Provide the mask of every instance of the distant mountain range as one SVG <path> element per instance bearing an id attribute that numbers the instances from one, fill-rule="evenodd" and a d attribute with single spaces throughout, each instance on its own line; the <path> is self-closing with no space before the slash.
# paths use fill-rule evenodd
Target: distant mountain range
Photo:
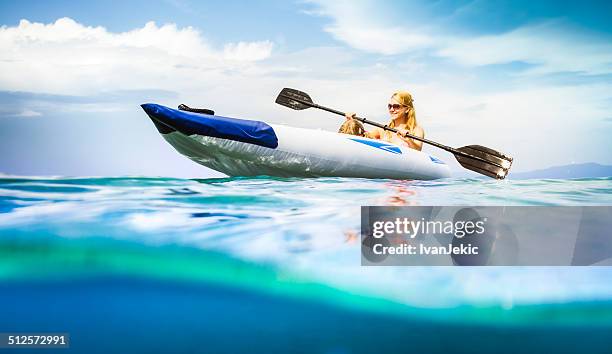
<path id="1" fill-rule="evenodd" d="M 525 172 L 511 173 L 508 175 L 508 179 L 540 179 L 544 178 L 557 179 L 586 178 L 607 177 L 612 176 L 612 166 L 608 165 L 603 165 L 595 163 L 585 163 L 581 164 L 574 164 L 559 166 L 555 166 L 544 169 Z"/>

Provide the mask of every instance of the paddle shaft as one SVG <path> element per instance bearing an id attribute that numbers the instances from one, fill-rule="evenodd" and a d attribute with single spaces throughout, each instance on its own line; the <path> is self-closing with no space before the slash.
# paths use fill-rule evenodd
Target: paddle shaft
<path id="1" fill-rule="evenodd" d="M 501 165 L 483 158 L 469 154 L 451 147 L 420 137 L 407 133 L 406 132 L 405 136 L 437 147 L 447 151 L 456 155 L 460 155 L 465 157 L 475 159 L 487 163 L 495 165 L 501 168 L 503 168 Z M 343 112 L 330 108 L 311 102 L 310 102 L 293 97 L 290 97 L 290 99 L 311 107 L 316 108 L 333 113 L 339 115 L 344 116 L 347 115 Z M 380 128 L 386 130 L 397 133 L 398 131 L 395 129 L 382 124 L 359 117 L 353 118 L 363 123 L 375 126 Z"/>

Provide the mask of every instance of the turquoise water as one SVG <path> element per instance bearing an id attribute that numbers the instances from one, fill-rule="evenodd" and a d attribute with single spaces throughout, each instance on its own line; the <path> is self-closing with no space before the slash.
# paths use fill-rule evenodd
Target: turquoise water
<path id="1" fill-rule="evenodd" d="M 443 336 L 458 336 L 469 328 L 484 332 L 479 351 L 490 352 L 501 338 L 519 336 L 538 345 L 559 345 L 556 352 L 568 351 L 579 338 L 590 337 L 592 352 L 608 350 L 612 318 L 612 267 L 500 267 L 464 268 L 442 267 L 361 267 L 359 245 L 360 205 L 612 205 L 612 178 L 561 180 L 496 181 L 476 179 L 453 179 L 425 182 L 335 178 L 301 179 L 259 178 L 187 179 L 127 177 L 99 178 L 2 177 L 0 183 L 0 304 L 0 332 L 41 328 L 68 330 L 84 344 L 93 344 L 92 330 L 107 333 L 133 330 L 132 320 L 144 327 L 137 338 L 123 343 L 133 351 L 141 347 L 148 332 L 171 331 L 168 341 L 184 341 L 189 346 L 172 350 L 190 352 L 193 348 L 185 331 L 197 331 L 216 352 L 243 350 L 263 351 L 274 340 L 275 350 L 284 351 L 351 353 L 383 350 L 401 352 L 402 347 L 382 345 L 408 336 L 406 328 L 417 326 L 424 332 L 412 343 L 423 351 L 446 351 L 443 347 L 426 344 Z M 244 334 L 231 324 L 239 323 L 256 331 L 238 346 L 232 336 Z M 163 348 L 161 339 L 148 340 L 149 348 Z M 473 351 L 474 347 L 449 346 L 456 351 Z M 98 348 L 100 352 L 118 349 L 110 344 Z M 371 337 L 372 326 L 382 329 L 380 335 Z M 511 346 L 504 350 L 520 352 L 519 348 Z M 231 312 L 232 322 L 224 317 Z M 303 343 L 298 351 L 295 342 Z"/>

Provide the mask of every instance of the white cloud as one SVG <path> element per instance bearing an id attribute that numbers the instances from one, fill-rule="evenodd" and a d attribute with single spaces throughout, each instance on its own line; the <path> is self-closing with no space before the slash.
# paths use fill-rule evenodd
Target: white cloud
<path id="1" fill-rule="evenodd" d="M 332 18 L 332 24 L 326 26 L 324 30 L 329 33 L 336 39 L 354 48 L 368 52 L 389 55 L 402 53 L 411 50 L 431 46 L 435 41 L 426 31 L 408 30 L 402 26 L 390 25 L 373 14 L 382 13 L 394 13 L 395 10 L 379 2 L 363 1 L 358 3 L 353 1 L 335 1 L 331 2 L 315 1 L 307 1 L 317 7 L 313 10 L 303 11 L 307 14 Z"/>
<path id="2" fill-rule="evenodd" d="M 580 32 L 572 32 L 564 28 L 563 23 L 557 21 L 523 27 L 498 35 L 491 35 L 472 38 L 451 40 L 444 44 L 438 51 L 439 55 L 452 58 L 463 64 L 472 66 L 508 63 L 516 61 L 520 61 L 535 65 L 529 72 L 540 74 L 544 73 L 565 72 L 580 72 L 592 75 L 612 73 L 612 42 L 608 39 L 592 37 Z"/>
<path id="3" fill-rule="evenodd" d="M 28 109 L 25 109 L 17 114 L 18 117 L 37 117 L 43 115 L 39 112 Z"/>
<path id="4" fill-rule="evenodd" d="M 26 118 L 39 117 L 43 114 L 33 109 L 26 109 L 19 107 L 14 107 L 14 105 L 0 106 L 0 116 L 19 117 Z"/>
<path id="5" fill-rule="evenodd" d="M 400 54 L 409 54 L 417 50 L 428 49 L 431 55 L 449 58 L 462 65 L 471 66 L 479 66 L 493 64 L 503 64 L 518 61 L 525 62 L 536 66 L 526 72 L 536 74 L 560 72 L 579 72 L 591 75 L 612 73 L 612 40 L 595 33 L 591 33 L 583 29 L 575 28 L 560 20 L 520 27 L 501 34 L 477 36 L 460 36 L 447 29 L 422 25 L 422 21 L 407 14 L 407 26 L 391 21 L 385 21 L 394 10 L 382 2 L 378 3 L 374 6 L 370 3 L 308 1 L 316 6 L 316 10 L 311 11 L 312 15 L 329 17 L 332 23 L 324 28 L 336 39 L 356 49 L 385 55 Z"/>
<path id="6" fill-rule="evenodd" d="M 262 41 L 258 42 L 242 42 L 226 44 L 223 51 L 224 54 L 224 58 L 231 60 L 246 61 L 255 61 L 265 59 L 270 57 L 273 47 L 273 43 L 269 41 Z"/>
<path id="7" fill-rule="evenodd" d="M 398 54 L 410 50 L 428 46 L 432 44 L 432 39 L 428 36 L 423 34 L 406 32 L 402 27 L 393 27 L 389 28 L 381 27 L 377 27 L 355 26 L 347 23 L 339 22 L 325 28 L 325 31 L 329 32 L 337 39 L 346 43 L 352 47 L 369 52 L 385 54 L 386 55 Z"/>
<path id="8" fill-rule="evenodd" d="M 144 27 L 121 33 L 113 33 L 102 27 L 91 27 L 80 24 L 69 18 L 62 18 L 50 24 L 33 23 L 22 19 L 17 27 L 0 27 L 0 70 L 3 74 L 0 78 L 0 90 L 85 95 L 104 91 L 174 87 L 179 89 L 190 85 L 185 84 L 204 74 L 214 76 L 225 70 L 249 70 L 249 63 L 270 57 L 273 45 L 270 41 L 227 43 L 223 49 L 217 50 L 211 46 L 198 30 L 191 27 L 179 28 L 173 24 L 159 26 L 150 21 Z M 182 80 L 183 84 L 177 85 L 170 79 Z"/>

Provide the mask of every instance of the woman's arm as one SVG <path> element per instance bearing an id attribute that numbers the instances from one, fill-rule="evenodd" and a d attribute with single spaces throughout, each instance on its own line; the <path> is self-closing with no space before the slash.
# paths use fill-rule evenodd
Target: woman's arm
<path id="1" fill-rule="evenodd" d="M 404 137 L 408 130 L 402 129 L 398 129 L 398 134 L 395 136 L 398 140 L 411 148 L 416 150 L 421 151 L 423 143 L 422 142 L 408 137 Z M 422 138 L 424 138 L 424 130 L 420 126 L 416 126 L 412 135 Z"/>
<path id="2" fill-rule="evenodd" d="M 365 133 L 365 137 L 373 139 L 380 139 L 381 137 L 381 132 L 379 128 L 373 128 L 375 129 L 370 132 L 366 131 Z"/>

